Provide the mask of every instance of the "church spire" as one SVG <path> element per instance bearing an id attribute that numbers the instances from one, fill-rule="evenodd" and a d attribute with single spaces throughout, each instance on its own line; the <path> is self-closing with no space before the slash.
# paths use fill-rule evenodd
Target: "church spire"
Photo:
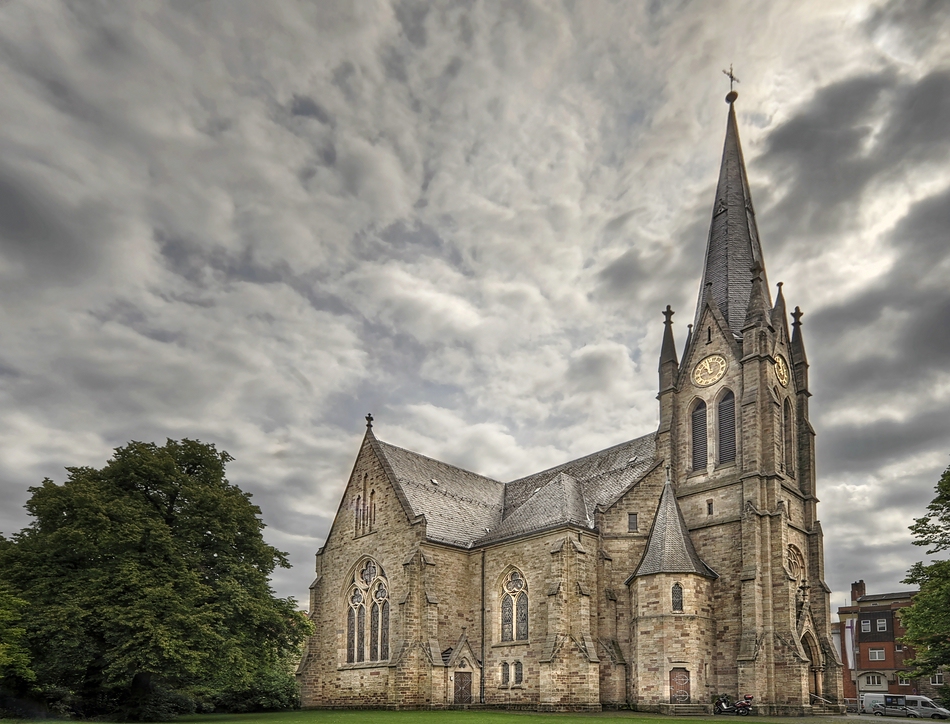
<path id="1" fill-rule="evenodd" d="M 749 270 L 756 264 L 761 265 L 767 305 L 771 308 L 760 242 L 738 132 L 734 103 L 738 95 L 734 90 L 725 97 L 730 106 L 720 172 L 707 244 L 704 268 L 696 314 L 697 323 L 710 294 L 722 312 L 733 334 L 739 336 L 746 319 L 753 283 Z"/>

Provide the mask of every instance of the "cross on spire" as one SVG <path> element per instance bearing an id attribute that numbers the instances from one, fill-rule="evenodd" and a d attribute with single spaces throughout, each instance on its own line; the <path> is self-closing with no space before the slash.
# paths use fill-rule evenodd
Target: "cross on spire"
<path id="1" fill-rule="evenodd" d="M 734 75 L 733 70 L 733 66 L 731 63 L 728 71 L 722 69 L 722 71 L 730 80 L 730 91 L 732 91 L 734 83 L 740 83 L 739 79 Z"/>
<path id="2" fill-rule="evenodd" d="M 671 319 L 674 314 L 672 310 L 670 305 L 667 305 L 666 310 L 662 311 L 665 318 L 665 324 L 670 325 L 671 323 Z"/>

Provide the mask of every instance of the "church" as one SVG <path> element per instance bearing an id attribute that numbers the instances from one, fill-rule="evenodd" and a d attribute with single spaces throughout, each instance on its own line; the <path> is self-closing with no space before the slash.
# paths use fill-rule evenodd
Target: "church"
<path id="1" fill-rule="evenodd" d="M 753 695 L 757 714 L 785 715 L 842 712 L 842 669 L 831 639 L 829 589 L 824 581 L 823 536 L 816 509 L 815 432 L 809 422 L 808 366 L 799 307 L 789 316 L 780 283 L 773 303 L 740 144 L 733 91 L 725 98 L 729 106 L 724 146 L 694 320 L 681 355 L 676 350 L 669 306 L 658 361 L 659 426 L 655 432 L 509 482 L 498 481 L 378 440 L 368 414 L 366 431 L 325 545 L 316 553 L 316 577 L 310 588 L 310 616 L 315 626 L 297 671 L 303 707 L 437 708 L 476 705 L 550 711 L 624 708 L 667 713 L 707 712 L 718 694 Z"/>

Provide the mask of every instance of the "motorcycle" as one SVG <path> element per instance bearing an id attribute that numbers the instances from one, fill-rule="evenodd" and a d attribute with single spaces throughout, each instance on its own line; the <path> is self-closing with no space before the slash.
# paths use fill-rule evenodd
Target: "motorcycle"
<path id="1" fill-rule="evenodd" d="M 730 702 L 728 695 L 723 695 L 718 698 L 714 705 L 714 714 L 733 714 L 743 716 L 748 716 L 751 712 L 753 696 L 748 694 L 741 699 L 735 702 L 734 704 Z"/>

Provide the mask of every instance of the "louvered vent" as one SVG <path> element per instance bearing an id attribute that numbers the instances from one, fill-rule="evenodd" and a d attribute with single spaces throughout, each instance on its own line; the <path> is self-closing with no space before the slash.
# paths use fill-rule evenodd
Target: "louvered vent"
<path id="1" fill-rule="evenodd" d="M 705 402 L 700 402 L 694 410 L 692 414 L 691 426 L 692 430 L 692 470 L 704 470 L 707 466 L 707 410 Z"/>
<path id="2" fill-rule="evenodd" d="M 718 409 L 719 451 L 719 462 L 722 463 L 735 461 L 736 455 L 735 396 L 730 392 L 719 402 Z"/>

